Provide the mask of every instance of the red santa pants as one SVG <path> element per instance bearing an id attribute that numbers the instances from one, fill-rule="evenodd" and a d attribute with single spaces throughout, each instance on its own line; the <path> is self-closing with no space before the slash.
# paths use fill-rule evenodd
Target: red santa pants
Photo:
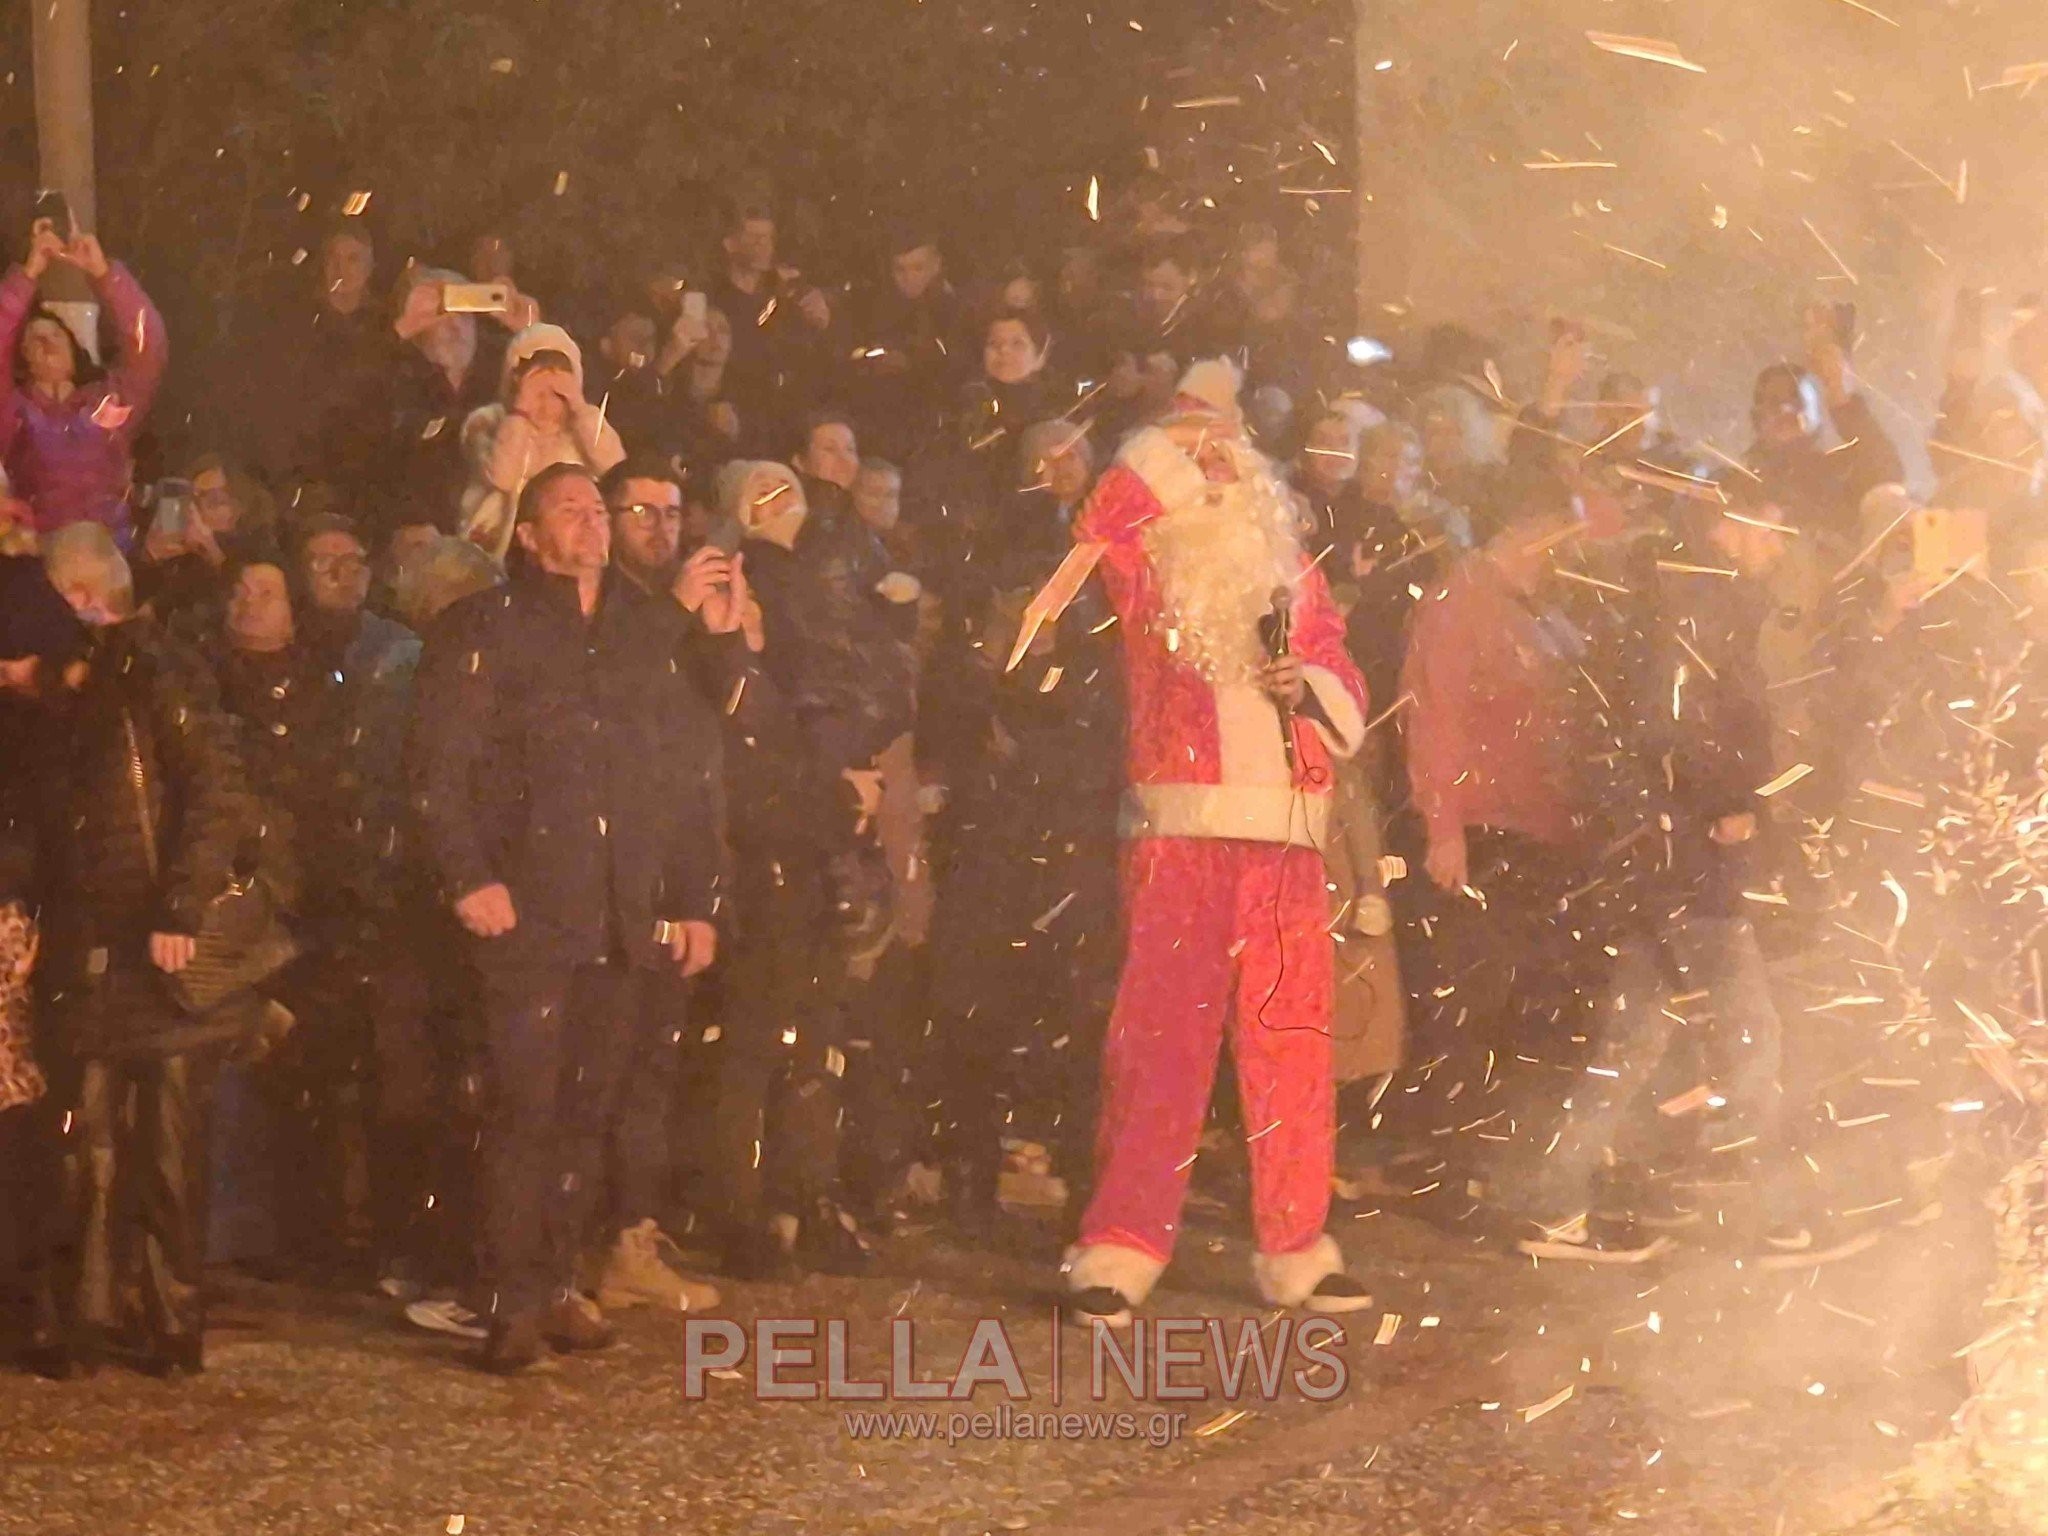
<path id="1" fill-rule="evenodd" d="M 1127 948 L 1104 1053 L 1095 1192 L 1081 1224 L 1080 1243 L 1133 1247 L 1165 1263 L 1170 1258 L 1228 1015 L 1251 1165 L 1256 1246 L 1264 1256 L 1298 1253 L 1319 1241 L 1327 1214 L 1334 1154 L 1334 1095 L 1330 1030 L 1333 954 L 1323 860 L 1315 849 L 1238 840 L 1160 838 L 1131 841 L 1122 851 Z"/>

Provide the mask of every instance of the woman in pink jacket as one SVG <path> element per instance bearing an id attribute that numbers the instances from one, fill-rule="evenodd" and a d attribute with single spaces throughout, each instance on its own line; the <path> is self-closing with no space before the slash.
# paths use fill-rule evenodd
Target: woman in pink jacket
<path id="1" fill-rule="evenodd" d="M 104 524 L 125 547 L 132 535 L 128 497 L 132 468 L 131 447 L 160 385 L 169 354 L 163 319 L 126 268 L 107 259 L 95 236 L 81 233 L 65 244 L 48 220 L 38 220 L 24 261 L 0 279 L 0 354 L 12 364 L 0 377 L 0 454 L 14 493 L 32 506 L 36 528 L 43 534 L 84 519 Z M 36 284 L 53 261 L 66 261 L 87 275 L 99 297 L 119 358 L 103 372 L 58 317 L 37 303 Z"/>

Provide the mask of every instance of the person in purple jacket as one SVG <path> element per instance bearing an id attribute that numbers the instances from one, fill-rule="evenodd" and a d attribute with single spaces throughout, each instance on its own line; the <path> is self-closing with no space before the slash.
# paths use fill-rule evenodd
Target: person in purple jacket
<path id="1" fill-rule="evenodd" d="M 132 536 L 128 498 L 132 445 L 161 383 L 168 358 L 168 338 L 161 316 L 126 267 L 109 261 L 93 234 L 77 234 L 67 245 L 49 220 L 35 222 L 26 259 L 0 279 L 0 355 L 12 364 L 0 377 L 0 455 L 15 493 L 31 505 L 37 530 L 43 534 L 86 519 L 106 526 L 124 547 Z M 68 262 L 85 274 L 99 296 L 119 358 L 103 372 L 56 314 L 37 304 L 36 285 L 53 260 Z"/>

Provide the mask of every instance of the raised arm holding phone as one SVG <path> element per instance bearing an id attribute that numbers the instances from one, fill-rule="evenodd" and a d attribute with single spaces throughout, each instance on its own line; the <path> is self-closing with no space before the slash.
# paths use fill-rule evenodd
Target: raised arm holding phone
<path id="1" fill-rule="evenodd" d="M 0 382 L 0 450 L 13 491 L 31 506 L 37 528 L 44 533 L 86 519 L 107 527 L 124 547 L 133 535 L 127 498 L 133 441 L 149 411 L 168 360 L 168 342 L 162 318 L 127 268 L 109 260 L 95 235 L 74 230 L 67 239 L 50 217 L 35 220 L 23 262 L 0 280 L 0 349 L 11 362 Z M 57 313 L 37 302 L 37 283 L 58 264 L 76 268 L 93 287 L 116 352 L 104 369 Z"/>

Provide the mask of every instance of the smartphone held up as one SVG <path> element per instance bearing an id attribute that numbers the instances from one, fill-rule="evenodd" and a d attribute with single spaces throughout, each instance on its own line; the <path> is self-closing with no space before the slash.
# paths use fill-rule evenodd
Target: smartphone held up
<path id="1" fill-rule="evenodd" d="M 512 292 L 510 283 L 500 281 L 446 283 L 442 290 L 442 309 L 449 314 L 506 314 L 511 308 Z"/>

